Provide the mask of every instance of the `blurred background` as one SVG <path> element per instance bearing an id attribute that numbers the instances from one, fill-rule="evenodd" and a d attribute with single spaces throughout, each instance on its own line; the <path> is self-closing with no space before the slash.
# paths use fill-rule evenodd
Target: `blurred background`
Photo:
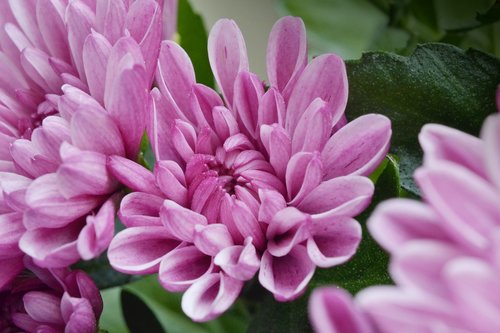
<path id="1" fill-rule="evenodd" d="M 490 0 L 306 0 L 190 0 L 196 12 L 201 13 L 208 31 L 218 18 L 229 17 L 235 20 L 245 36 L 252 70 L 265 78 L 265 53 L 268 34 L 273 24 L 280 16 L 293 15 L 302 17 L 306 24 L 311 55 L 328 52 L 338 53 L 345 59 L 355 59 L 360 57 L 363 52 L 373 50 L 384 50 L 408 55 L 420 42 L 443 42 L 450 43 L 462 48 L 472 47 L 499 56 L 500 52 L 500 24 L 494 21 L 500 12 L 500 1 Z"/>

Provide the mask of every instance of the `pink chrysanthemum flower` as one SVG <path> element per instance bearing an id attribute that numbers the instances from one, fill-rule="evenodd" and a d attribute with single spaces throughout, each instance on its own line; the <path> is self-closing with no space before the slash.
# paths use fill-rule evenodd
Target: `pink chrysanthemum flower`
<path id="1" fill-rule="evenodd" d="M 84 272 L 78 271 L 71 272 L 65 269 L 47 270 L 38 267 L 26 259 L 26 269 L 13 280 L 7 291 L 0 289 L 0 331 L 5 333 L 14 332 L 20 332 L 33 333 L 38 332 L 65 333 L 89 333 L 96 332 L 99 318 L 103 308 L 102 300 L 99 291 L 91 279 Z"/>
<path id="2" fill-rule="evenodd" d="M 184 51 L 173 42 L 163 42 L 156 75 L 159 88 L 152 91 L 153 107 L 148 130 L 157 162 L 153 173 L 120 157 L 110 158 L 110 166 L 116 176 L 135 191 L 125 197 L 121 204 L 120 217 L 127 228 L 113 239 L 108 253 L 111 264 L 120 271 L 135 274 L 159 273 L 159 280 L 168 291 L 185 291 L 182 306 L 186 314 L 196 321 L 210 320 L 225 311 L 237 298 L 244 284 L 258 272 L 260 283 L 282 301 L 295 299 L 304 291 L 317 266 L 330 267 L 343 263 L 354 254 L 361 237 L 361 228 L 353 218 L 367 206 L 373 193 L 373 184 L 366 176 L 378 165 L 387 153 L 391 132 L 389 119 L 378 115 L 368 115 L 346 124 L 344 110 L 347 100 L 347 80 L 344 62 L 337 55 L 329 54 L 317 57 L 308 64 L 305 30 L 299 18 L 286 17 L 277 22 L 270 35 L 267 56 L 270 86 L 267 90 L 259 78 L 249 71 L 245 45 L 241 32 L 233 21 L 221 20 L 213 28 L 209 37 L 209 58 L 215 77 L 224 97 L 224 102 L 215 91 L 196 82 L 192 64 Z"/>
<path id="3" fill-rule="evenodd" d="M 10 271 L 0 273 L 0 285 L 19 272 L 21 254 L 16 245 L 20 238 L 20 248 L 34 258 L 38 265 L 63 267 L 76 262 L 79 258 L 90 259 L 104 251 L 113 235 L 114 209 L 111 197 L 119 184 L 106 171 L 106 156 L 113 154 L 135 159 L 145 125 L 143 120 L 148 102 L 147 92 L 152 83 L 162 32 L 162 5 L 153 0 L 6 0 L 0 2 L 0 66 L 2 74 L 0 81 L 0 182 L 2 193 L 0 200 L 0 248 L 9 247 L 13 251 L 1 251 L 0 263 Z M 22 214 L 24 223 L 20 224 Z"/>
<path id="4" fill-rule="evenodd" d="M 377 208 L 368 224 L 371 232 L 377 240 L 392 255 L 391 274 L 397 286 L 373 287 L 363 291 L 357 296 L 355 305 L 343 291 L 334 289 L 323 289 L 315 292 L 310 302 L 310 315 L 317 332 L 368 333 L 429 332 L 491 333 L 500 331 L 500 131 L 500 114 L 488 117 L 483 126 L 480 139 L 454 129 L 434 124 L 424 126 L 419 137 L 424 153 L 424 166 L 416 172 L 415 177 L 422 191 L 424 203 L 403 199 L 388 200 Z M 497 98 L 500 110 L 500 91 Z"/>

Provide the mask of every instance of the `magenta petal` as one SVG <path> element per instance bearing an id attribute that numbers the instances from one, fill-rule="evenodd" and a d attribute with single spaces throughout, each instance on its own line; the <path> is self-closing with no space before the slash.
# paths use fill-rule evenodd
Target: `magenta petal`
<path id="1" fill-rule="evenodd" d="M 82 151 L 74 147 L 67 143 L 64 143 L 61 148 L 61 154 L 63 158 L 63 162 L 57 172 L 57 177 L 62 195 L 67 198 L 71 198 L 83 195 L 103 195 L 111 193 L 117 186 L 116 182 L 108 171 L 106 164 L 106 156 L 97 152 L 89 151 Z"/>
<path id="2" fill-rule="evenodd" d="M 268 240 L 267 249 L 272 256 L 281 257 L 287 255 L 292 249 L 296 245 L 306 240 L 309 236 L 309 230 L 310 216 L 301 212 L 294 207 L 287 207 L 275 214 L 269 224 L 266 234 Z"/>
<path id="3" fill-rule="evenodd" d="M 81 107 L 73 116 L 71 120 L 71 137 L 74 145 L 81 149 L 95 151 L 107 155 L 125 155 L 125 148 L 123 142 L 122 136 L 119 129 L 112 118 L 107 114 L 105 110 L 100 107 L 96 108 L 86 105 L 85 107 Z"/>
<path id="4" fill-rule="evenodd" d="M 239 133 L 239 128 L 236 120 L 233 114 L 230 110 L 223 106 L 217 106 L 212 109 L 212 114 L 215 130 L 220 140 L 224 141 L 230 137 L 235 135 Z"/>
<path id="5" fill-rule="evenodd" d="M 238 121 L 241 123 L 240 128 L 241 130 L 246 129 L 244 133 L 248 134 L 251 138 L 257 138 L 257 127 L 259 103 L 261 98 L 264 93 L 264 88 L 260 80 L 257 75 L 246 71 L 240 71 L 238 74 L 234 83 L 234 96 L 233 107 L 236 112 Z"/>
<path id="6" fill-rule="evenodd" d="M 0 214 L 0 259 L 8 259 L 21 254 L 18 246 L 18 242 L 25 230 L 22 221 L 22 213 L 12 212 L 13 213 Z"/>
<path id="7" fill-rule="evenodd" d="M 316 151 L 321 152 L 332 133 L 332 115 L 331 110 L 327 108 L 327 103 L 318 98 L 311 102 L 299 120 L 292 139 L 292 154 L 299 152 L 312 152 Z"/>
<path id="8" fill-rule="evenodd" d="M 286 116 L 285 127 L 292 137 L 299 120 L 312 101 L 318 97 L 325 101 L 332 113 L 334 119 L 338 119 L 344 112 L 347 101 L 347 92 L 348 88 L 345 64 L 341 58 L 333 54 L 326 54 L 315 58 L 308 64 L 300 76 L 291 94 L 288 105 Z"/>
<path id="9" fill-rule="evenodd" d="M 437 241 L 446 241 L 449 237 L 444 230 L 439 217 L 428 205 L 413 200 L 401 199 L 395 200 L 388 200 L 378 206 L 371 216 L 368 222 L 368 226 L 370 233 L 377 241 L 382 246 L 391 253 L 397 253 L 405 244 L 414 240 L 433 239 Z"/>
<path id="10" fill-rule="evenodd" d="M 282 18 L 275 23 L 269 37 L 266 60 L 267 60 L 267 72 L 271 86 L 277 88 L 284 96 L 288 96 L 302 71 L 306 67 L 307 61 L 307 44 L 305 27 L 303 21 L 299 18 L 287 16 Z"/>
<path id="11" fill-rule="evenodd" d="M 213 267 L 212 258 L 199 251 L 195 246 L 188 246 L 175 249 L 166 255 L 161 262 L 159 273 L 159 278 L 160 282 L 165 289 L 175 292 L 180 291 L 184 291 L 199 279 L 203 279 L 206 275 L 211 273 Z"/>
<path id="12" fill-rule="evenodd" d="M 215 318 L 225 312 L 236 300 L 243 286 L 243 282 L 237 280 L 225 275 L 223 272 L 210 274 L 199 280 L 186 291 L 182 299 L 182 310 L 193 320 L 199 322 L 207 321 Z"/>
<path id="13" fill-rule="evenodd" d="M 51 324 L 60 325 L 63 323 L 63 319 L 61 315 L 61 302 L 60 298 L 54 295 L 44 292 L 34 291 L 30 291 L 24 295 L 23 299 L 24 307 L 26 311 L 30 316 L 30 317 L 39 322 Z"/>
<path id="14" fill-rule="evenodd" d="M 419 240 L 406 244 L 403 248 L 399 249 L 398 253 L 392 257 L 391 268 L 391 275 L 395 282 L 402 287 L 409 287 L 413 289 L 417 288 L 423 292 L 432 294 L 444 299 L 450 299 L 451 296 L 448 289 L 442 287 L 446 284 L 443 280 L 443 270 L 453 259 L 462 255 L 461 251 L 457 250 L 452 244 L 430 240 Z"/>
<path id="15" fill-rule="evenodd" d="M 195 228 L 194 240 L 193 242 L 196 247 L 202 252 L 207 255 L 211 256 L 215 256 L 222 250 L 233 245 L 233 241 L 232 237 L 227 228 L 224 224 L 215 223 L 213 224 L 209 224 L 205 226 L 201 225 L 196 225 Z"/>
<path id="16" fill-rule="evenodd" d="M 31 229 L 42 226 L 49 226 L 52 228 L 60 227 L 66 225 L 77 218 L 86 214 L 99 204 L 100 198 L 96 196 L 81 196 L 76 198 L 68 199 L 64 198 L 60 191 L 57 176 L 54 172 L 40 177 L 33 181 L 26 191 L 26 201 L 30 208 L 26 213 L 24 217 L 24 223 L 27 229 Z"/>
<path id="17" fill-rule="evenodd" d="M 280 125 L 275 124 L 273 125 L 262 125 L 260 131 L 261 141 L 269 155 L 269 160 L 279 178 L 283 180 L 285 179 L 286 169 L 291 156 L 291 140 L 286 130 Z"/>
<path id="18" fill-rule="evenodd" d="M 89 215 L 86 219 L 86 225 L 80 233 L 77 243 L 77 248 L 83 260 L 89 260 L 97 257 L 106 250 L 114 235 L 115 215 L 115 210 L 113 201 L 111 199 L 104 203 L 95 216 Z"/>
<path id="19" fill-rule="evenodd" d="M 13 279 L 24 269 L 24 267 L 22 259 L 22 255 L 8 259 L 0 259 L 0 265 L 2 266 L 2 270 L 0 270 L 0 291 L 3 291 L 5 289 L 10 288 L 10 284 Z"/>
<path id="20" fill-rule="evenodd" d="M 104 94 L 106 74 L 106 70 L 108 63 L 108 61 L 112 46 L 105 37 L 95 32 L 94 32 L 86 38 L 83 48 L 83 61 L 85 68 L 85 72 L 90 93 L 99 103 L 104 104 Z"/>
<path id="21" fill-rule="evenodd" d="M 326 175 L 326 179 L 353 174 L 367 176 L 377 167 L 385 156 L 388 150 L 391 136 L 391 124 L 389 119 L 385 116 L 373 114 L 369 114 L 358 118 L 344 126 L 329 139 L 322 152 L 322 159 L 325 167 Z"/>
<path id="22" fill-rule="evenodd" d="M 122 199 L 119 214 L 120 221 L 127 227 L 148 226 L 162 226 L 159 216 L 160 209 L 163 204 L 164 198 L 151 194 L 139 192 L 134 192 L 127 195 Z"/>
<path id="23" fill-rule="evenodd" d="M 374 189 L 374 185 L 368 178 L 359 176 L 348 176 L 344 177 L 339 177 L 324 181 L 310 192 L 299 204 L 298 208 L 304 212 L 316 215 L 342 215 L 355 216 L 361 212 L 369 205 Z"/>
<path id="24" fill-rule="evenodd" d="M 352 298 L 348 293 L 341 289 L 323 287 L 314 290 L 309 301 L 309 316 L 316 333 L 372 333 L 373 331 L 367 319 L 362 312 L 354 303 Z"/>
<path id="25" fill-rule="evenodd" d="M 259 190 L 259 198 L 261 203 L 259 209 L 258 217 L 259 221 L 269 223 L 276 213 L 286 207 L 286 201 L 283 196 L 279 192 L 271 190 L 261 189 L 263 190 Z"/>
<path id="26" fill-rule="evenodd" d="M 96 27 L 111 44 L 113 44 L 123 35 L 126 16 L 126 3 L 122 0 L 98 0 L 96 8 Z"/>
<path id="27" fill-rule="evenodd" d="M 191 122 L 195 124 L 196 120 L 190 105 L 190 96 L 192 93 L 192 87 L 196 82 L 194 68 L 188 55 L 178 44 L 171 41 L 163 41 L 161 44 L 160 54 L 158 60 L 158 66 L 156 72 L 156 79 L 158 82 L 160 90 L 165 98 L 169 100 L 176 109 L 176 112 L 185 116 Z"/>
<path id="28" fill-rule="evenodd" d="M 256 248 L 261 249 L 265 246 L 265 237 L 259 223 L 256 218 L 246 204 L 239 200 L 234 200 L 232 208 L 232 216 L 236 227 L 243 238 L 251 237 L 252 241 Z"/>
<path id="29" fill-rule="evenodd" d="M 193 242 L 195 229 L 195 226 L 200 225 L 207 225 L 207 219 L 202 215 L 181 206 L 175 202 L 170 200 L 165 200 L 160 210 L 160 217 L 167 230 L 174 236 L 180 240 L 189 242 Z"/>
<path id="30" fill-rule="evenodd" d="M 313 190 L 318 187 L 323 178 L 323 166 L 318 152 L 311 153 L 305 152 L 299 152 L 291 157 L 290 161 L 288 163 L 286 173 L 286 184 L 288 197 L 291 205 L 297 205 Z"/>
<path id="31" fill-rule="evenodd" d="M 177 240 L 173 239 L 163 226 L 159 227 L 155 226 L 148 226 L 146 227 L 134 227 L 125 229 L 116 235 L 111 242 L 108 251 L 108 257 L 112 267 L 121 272 L 132 274 L 151 274 L 157 272 L 161 261 L 163 257 L 177 247 L 181 243 Z"/>
<path id="32" fill-rule="evenodd" d="M 187 205 L 188 195 L 186 186 L 186 182 L 182 168 L 174 161 L 163 160 L 158 162 L 155 164 L 154 171 L 156 181 L 161 191 L 170 199 L 181 205 Z"/>
<path id="33" fill-rule="evenodd" d="M 66 332 L 94 332 L 97 328 L 97 322 L 96 317 L 92 309 L 91 305 L 87 299 L 71 297 L 66 293 L 62 297 L 61 305 L 61 309 L 64 315 L 66 324 L 65 329 Z"/>
<path id="34" fill-rule="evenodd" d="M 481 137 L 485 143 L 485 149 L 486 171 L 490 179 L 496 186 L 500 191 L 500 175 L 498 171 L 500 167 L 500 116 L 495 115 L 487 118 L 485 122 L 481 131 Z M 500 92 L 497 95 L 497 101 L 499 100 Z"/>
<path id="35" fill-rule="evenodd" d="M 301 245 L 296 245 L 286 256 L 280 257 L 273 257 L 268 251 L 264 252 L 261 261 L 261 267 L 259 273 L 259 280 L 262 286 L 272 292 L 277 301 L 290 301 L 300 296 L 305 290 L 315 271 L 315 265 L 308 257 L 306 248 Z"/>
<path id="36" fill-rule="evenodd" d="M 345 262 L 351 258 L 356 252 L 361 239 L 362 232 L 361 227 L 357 221 L 351 218 L 343 217 L 327 217 L 315 220 L 312 224 L 311 231 L 312 236 L 307 240 L 307 248 L 309 256 L 314 263 L 320 267 L 331 267 Z"/>
<path id="37" fill-rule="evenodd" d="M 446 162 L 436 163 L 431 167 L 418 169 L 415 175 L 417 182 L 422 190 L 424 196 L 442 218 L 444 227 L 455 239 L 466 245 L 484 250 L 488 245 L 491 232 L 500 220 L 500 212 L 498 208 L 498 202 L 500 202 L 500 195 L 492 185 L 467 169 Z"/>
<path id="38" fill-rule="evenodd" d="M 234 21 L 227 19 L 221 19 L 215 23 L 210 32 L 208 40 L 208 49 L 210 64 L 218 85 L 222 92 L 226 101 L 229 106 L 233 106 L 233 99 L 234 83 L 239 72 L 244 70 L 248 70 L 248 60 L 245 42 L 241 32 Z"/>
<path id="39" fill-rule="evenodd" d="M 27 231 L 21 238 L 19 244 L 20 249 L 33 258 L 38 266 L 45 267 L 65 267 L 77 262 L 80 258 L 78 253 L 76 244 L 78 235 L 81 229 L 81 224 L 76 222 L 58 229 L 52 228 L 41 228 Z"/>
<path id="40" fill-rule="evenodd" d="M 258 129 L 262 125 L 270 125 L 276 123 L 282 126 L 284 125 L 285 110 L 286 108 L 285 102 L 282 96 L 276 88 L 270 88 L 262 97 L 260 100 L 258 110 Z"/>
<path id="41" fill-rule="evenodd" d="M 115 177 L 128 187 L 135 191 L 153 194 L 162 197 L 163 195 L 156 185 L 155 178 L 152 172 L 140 165 L 128 159 L 118 156 L 108 157 L 108 166 Z"/>
<path id="42" fill-rule="evenodd" d="M 214 259 L 214 263 L 223 269 L 226 274 L 235 279 L 242 281 L 246 281 L 251 280 L 260 267 L 260 259 L 251 241 L 250 237 L 244 246 L 242 245 L 231 246 L 224 249 L 217 254 Z"/>

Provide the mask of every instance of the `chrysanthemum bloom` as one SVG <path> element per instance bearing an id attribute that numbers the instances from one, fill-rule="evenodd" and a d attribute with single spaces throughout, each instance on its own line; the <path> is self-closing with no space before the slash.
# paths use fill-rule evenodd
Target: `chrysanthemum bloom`
<path id="1" fill-rule="evenodd" d="M 0 184 L 2 191 L 0 246 L 14 246 L 22 232 L 22 227 L 28 229 L 20 241 L 20 248 L 42 266 L 66 266 L 82 258 L 87 259 L 97 256 L 106 248 L 113 234 L 114 216 L 113 202 L 110 198 L 117 188 L 117 182 L 106 171 L 106 155 L 118 155 L 135 159 L 145 125 L 143 120 L 148 102 L 147 92 L 152 83 L 162 32 L 162 15 L 160 6 L 155 0 L 73 0 L 11 0 L 1 1 L 0 64 L 2 75 L 0 80 Z M 19 249 L 7 252 L 2 251 L 1 263 L 8 259 L 19 264 Z M 19 212 L 24 212 L 24 227 L 19 226 Z M 6 259 L 2 256 L 11 254 L 15 255 Z"/>
<path id="2" fill-rule="evenodd" d="M 78 271 L 71 272 L 65 269 L 48 270 L 37 267 L 27 260 L 26 264 L 27 268 L 13 280 L 8 290 L 0 290 L 0 332 L 23 332 L 32 333 L 36 332 L 96 333 L 98 320 L 102 311 L 103 306 L 101 297 L 97 288 L 90 278 L 84 272 Z"/>
<path id="3" fill-rule="evenodd" d="M 198 321 L 209 320 L 224 312 L 237 298 L 245 281 L 250 280 L 259 270 L 259 282 L 281 301 L 291 300 L 302 294 L 317 267 L 330 267 L 343 263 L 355 253 L 361 236 L 360 225 L 352 218 L 366 207 L 373 193 L 373 184 L 366 176 L 378 165 L 387 152 L 391 132 L 389 119 L 378 115 L 367 115 L 346 125 L 344 111 L 347 100 L 347 80 L 344 62 L 334 54 L 321 55 L 308 64 L 304 25 L 299 18 L 286 17 L 277 22 L 270 35 L 267 57 L 270 86 L 268 90 L 256 75 L 249 72 L 245 44 L 241 33 L 233 21 L 221 19 L 213 28 L 209 37 L 209 56 L 213 72 L 224 97 L 224 102 L 215 91 L 196 82 L 192 64 L 183 50 L 173 42 L 163 42 L 156 75 L 159 88 L 152 91 L 153 107 L 148 130 L 157 162 L 153 173 L 120 157 L 110 158 L 110 166 L 117 177 L 135 191 L 125 197 L 121 204 L 120 217 L 127 228 L 113 239 L 108 253 L 112 266 L 123 272 L 135 274 L 159 273 L 159 280 L 168 291 L 185 291 L 181 307 L 191 318 Z"/>
<path id="4" fill-rule="evenodd" d="M 315 292 L 310 302 L 310 315 L 317 332 L 370 333 L 427 332 L 491 333 L 500 331 L 500 135 L 500 114 L 488 117 L 483 126 L 480 139 L 451 128 L 440 125 L 426 125 L 422 130 L 419 139 L 424 152 L 424 166 L 417 171 L 415 177 L 422 191 L 424 202 L 401 199 L 395 199 L 381 204 L 374 213 L 368 225 L 374 237 L 392 255 L 391 274 L 397 286 L 373 287 L 361 292 L 356 298 L 355 305 L 341 290 L 325 289 Z"/>

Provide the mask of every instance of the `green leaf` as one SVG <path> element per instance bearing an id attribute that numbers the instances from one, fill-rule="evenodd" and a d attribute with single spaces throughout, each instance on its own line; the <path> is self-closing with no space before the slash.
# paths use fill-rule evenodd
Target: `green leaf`
<path id="1" fill-rule="evenodd" d="M 122 287 L 116 287 L 101 291 L 101 295 L 103 299 L 104 309 L 99 322 L 99 329 L 110 333 L 129 333 L 129 331 L 124 318 L 121 305 L 121 295 Z"/>
<path id="2" fill-rule="evenodd" d="M 135 295 L 143 301 L 155 315 L 158 321 L 166 332 L 171 333 L 183 333 L 187 332 L 194 333 L 233 333 L 244 332 L 248 323 L 247 315 L 244 308 L 240 304 L 236 304 L 222 316 L 215 320 L 205 323 L 195 323 L 182 312 L 181 305 L 181 294 L 177 293 L 170 293 L 163 289 L 157 280 L 157 276 L 149 276 L 128 285 L 124 286 L 124 290 Z"/>
<path id="3" fill-rule="evenodd" d="M 374 173 L 372 179 L 377 179 L 375 193 L 370 207 L 361 215 L 357 217 L 363 228 L 363 239 L 355 256 L 346 264 L 328 269 L 318 269 L 308 287 L 308 291 L 297 300 L 289 303 L 282 303 L 275 301 L 269 294 L 260 305 L 256 315 L 252 319 L 248 332 L 255 333 L 267 332 L 280 333 L 294 333 L 311 332 L 308 320 L 308 311 L 307 307 L 309 295 L 314 288 L 325 285 L 337 285 L 353 293 L 372 285 L 381 284 L 391 284 L 391 279 L 387 272 L 388 262 L 388 256 L 369 235 L 366 228 L 366 220 L 378 203 L 389 198 L 400 196 L 400 190 L 398 164 L 394 156 L 389 155 Z"/>
<path id="4" fill-rule="evenodd" d="M 346 114 L 351 119 L 367 113 L 377 113 L 386 115 L 391 119 L 393 132 L 391 151 L 400 158 L 401 183 L 404 189 L 418 195 L 418 191 L 411 177 L 415 168 L 421 164 L 422 153 L 418 141 L 418 134 L 425 123 L 438 123 L 450 126 L 477 136 L 483 121 L 487 115 L 496 111 L 495 102 L 495 92 L 500 80 L 500 60 L 476 50 L 464 51 L 451 45 L 439 44 L 426 44 L 418 47 L 412 55 L 405 57 L 383 52 L 366 53 L 360 60 L 347 62 L 350 93 Z"/>
<path id="5" fill-rule="evenodd" d="M 208 36 L 201 16 L 194 12 L 194 11 L 187 0 L 180 0 L 178 4 L 178 33 L 180 36 L 180 44 L 188 54 L 190 57 L 195 69 L 197 82 L 204 84 L 210 87 L 214 87 L 214 82 L 208 59 L 207 42 Z"/>
<path id="6" fill-rule="evenodd" d="M 79 269 L 84 271 L 91 276 L 95 283 L 99 289 L 104 289 L 112 287 L 119 286 L 129 283 L 133 278 L 133 276 L 127 275 L 116 271 L 111 267 L 107 258 L 107 254 L 103 253 L 102 255 L 97 258 L 87 261 L 81 261 L 72 266 L 73 269 Z"/>

